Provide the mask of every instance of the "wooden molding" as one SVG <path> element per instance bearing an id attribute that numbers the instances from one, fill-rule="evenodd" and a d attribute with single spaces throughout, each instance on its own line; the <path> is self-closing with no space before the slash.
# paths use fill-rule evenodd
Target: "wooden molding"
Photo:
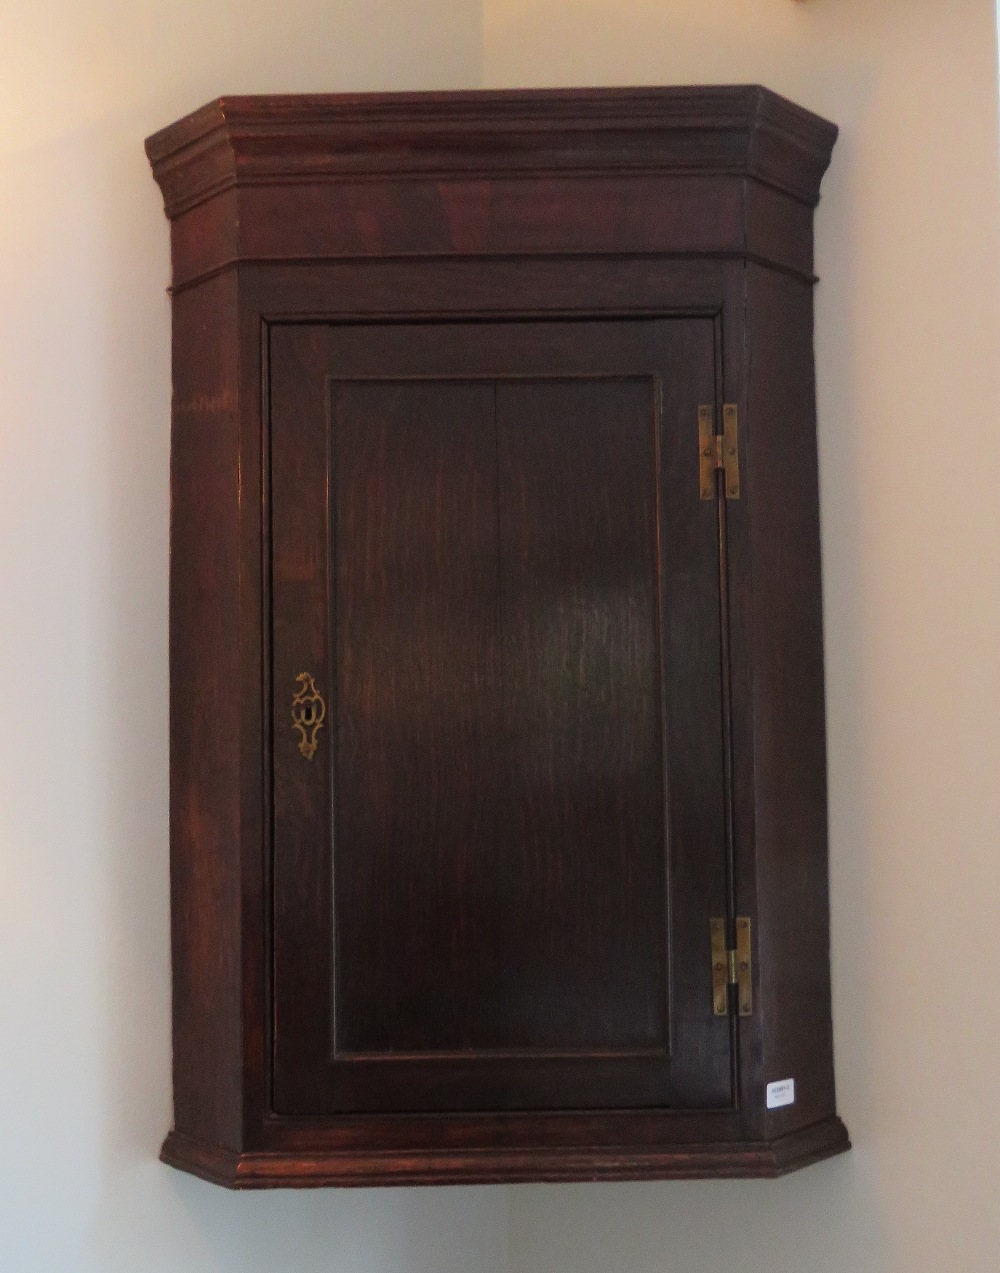
<path id="1" fill-rule="evenodd" d="M 522 173 L 593 173 L 603 171 L 741 175 L 755 178 L 813 207 L 838 129 L 830 123 L 760 86 L 722 86 L 705 88 L 663 88 L 221 97 L 147 139 L 146 148 L 171 219 L 233 186 L 315 182 L 389 174 L 447 178 Z"/>
<path id="2" fill-rule="evenodd" d="M 554 1149 L 548 1146 L 499 1151 L 495 1149 L 453 1149 L 406 1153 L 390 1152 L 240 1152 L 202 1143 L 178 1132 L 169 1133 L 160 1152 L 161 1161 L 232 1189 L 295 1187 L 463 1184 L 723 1178 L 774 1178 L 848 1150 L 851 1144 L 844 1124 L 836 1116 L 770 1142 L 697 1145 L 656 1149 L 604 1146 L 587 1149 Z"/>

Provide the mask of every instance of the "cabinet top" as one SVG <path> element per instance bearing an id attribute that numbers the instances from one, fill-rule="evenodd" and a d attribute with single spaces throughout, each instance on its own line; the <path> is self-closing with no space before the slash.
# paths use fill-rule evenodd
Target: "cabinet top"
<path id="1" fill-rule="evenodd" d="M 410 177 L 468 179 L 528 173 L 534 176 L 612 172 L 645 172 L 750 177 L 814 206 L 837 134 L 835 125 L 760 86 L 737 86 L 522 90 L 371 94 L 222 96 L 148 138 L 145 147 L 171 219 L 231 187 L 379 177 L 387 179 Z"/>

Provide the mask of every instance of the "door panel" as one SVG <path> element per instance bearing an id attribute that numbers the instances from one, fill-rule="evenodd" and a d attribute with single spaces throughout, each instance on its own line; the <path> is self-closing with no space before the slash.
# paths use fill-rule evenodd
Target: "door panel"
<path id="1" fill-rule="evenodd" d="M 717 533 L 713 505 L 698 500 L 696 407 L 714 396 L 714 329 L 710 320 L 275 327 L 270 340 L 274 740 L 274 1100 L 278 1112 L 730 1105 L 728 1022 L 711 1017 L 706 918 L 726 912 Z M 290 694 L 307 671 L 324 697 L 326 713 L 312 760 L 288 717 Z"/>
<path id="2" fill-rule="evenodd" d="M 496 954 L 489 930 L 497 810 L 490 791 L 498 760 L 493 754 L 497 720 L 497 525 L 493 387 L 488 382 L 446 381 L 335 382 L 332 387 L 333 478 L 331 496 L 337 742 L 334 828 L 335 930 L 335 1056 L 472 1047 L 483 1004 L 496 996 Z"/>
<path id="3" fill-rule="evenodd" d="M 497 384 L 503 728 L 504 847 L 510 914 L 501 937 L 516 931 L 518 943 L 507 954 L 507 1020 L 548 1046 L 592 1050 L 639 1047 L 667 1053 L 667 1006 L 663 771 L 661 750 L 656 548 L 656 382 L 651 376 L 613 379 L 595 377 L 502 381 Z"/>

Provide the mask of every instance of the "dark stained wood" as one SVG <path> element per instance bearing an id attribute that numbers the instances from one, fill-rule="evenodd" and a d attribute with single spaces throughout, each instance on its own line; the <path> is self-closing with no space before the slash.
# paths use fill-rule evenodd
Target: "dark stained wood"
<path id="1" fill-rule="evenodd" d="M 229 1186 L 776 1175 L 848 1147 L 834 1104 L 829 985 L 821 627 L 812 338 L 812 214 L 836 129 L 762 89 L 755 87 L 221 99 L 147 143 L 172 223 L 174 348 L 171 569 L 171 824 L 175 1123 L 163 1159 Z M 755 1015 L 742 1019 L 711 1016 L 707 918 L 715 914 L 753 918 Z M 740 404 L 742 499 L 720 506 L 697 498 L 697 405 Z M 314 762 L 298 755 L 289 710 L 290 681 L 314 671 L 331 711 Z M 765 1083 L 795 1077 L 796 1105 L 766 1112 Z"/>
<path id="2" fill-rule="evenodd" d="M 649 317 L 675 315 L 715 317 L 723 312 L 733 270 L 738 275 L 740 294 L 743 289 L 743 262 L 683 261 L 613 256 L 546 260 L 531 258 L 512 260 L 453 259 L 429 261 L 344 261 L 322 264 L 244 265 L 239 272 L 244 306 L 262 318 L 347 324 L 383 320 L 414 321 L 439 319 Z"/>
<path id="3" fill-rule="evenodd" d="M 659 383 L 654 376 L 552 378 L 499 381 L 496 388 L 500 544 L 499 563 L 502 689 L 499 809 L 504 819 L 501 890 L 508 906 L 500 931 L 517 926 L 519 947 L 505 952 L 500 1002 L 504 1022 L 517 1025 L 522 1041 L 549 1048 L 669 1051 L 669 993 L 666 960 L 668 897 L 659 627 L 660 587 L 657 546 Z M 570 327 L 563 338 L 575 345 L 578 339 Z"/>
<path id="4" fill-rule="evenodd" d="M 818 505 L 818 467 L 812 349 L 812 295 L 807 286 L 752 266 L 747 270 L 747 327 L 754 358 L 747 382 L 748 418 L 745 465 L 752 488 L 749 528 L 754 569 L 746 638 L 754 671 L 752 698 L 755 768 L 754 807 L 758 933 L 767 955 L 760 968 L 760 1008 L 763 1043 L 762 1082 L 798 1075 L 795 1105 L 768 1113 L 763 1129 L 768 1137 L 785 1134 L 829 1114 L 835 1106 L 829 961 L 824 680 Z"/>
<path id="5" fill-rule="evenodd" d="M 163 1160 L 216 1183 L 237 1189 L 418 1184 L 603 1181 L 778 1177 L 847 1150 L 850 1146 L 841 1120 L 832 1118 L 768 1142 L 738 1144 L 718 1141 L 686 1146 L 673 1146 L 669 1152 L 625 1147 L 590 1147 L 572 1152 L 532 1147 L 490 1151 L 440 1149 L 403 1155 L 372 1152 L 264 1152 L 236 1154 L 171 1133 L 164 1147 Z"/>
<path id="6" fill-rule="evenodd" d="M 275 745 L 277 1108 L 284 1112 L 381 1108 L 727 1104 L 731 1099 L 729 1024 L 713 1019 L 704 991 L 704 943 L 688 941 L 692 914 L 725 909 L 717 537 L 714 510 L 692 496 L 682 423 L 714 389 L 714 326 L 708 320 L 665 322 L 352 327 L 280 326 L 271 335 L 276 720 L 299 669 L 320 667 L 329 647 L 333 795 L 301 764 L 290 728 Z M 666 718 L 683 743 L 664 753 Z M 328 537 L 334 560 L 327 589 L 322 563 Z M 327 811 L 335 808 L 331 875 Z M 327 459 L 321 442 L 327 418 L 332 436 Z M 668 933 L 683 938 L 668 961 Z M 331 490 L 330 529 L 322 502 Z M 327 612 L 335 638 L 321 634 Z"/>
<path id="7" fill-rule="evenodd" d="M 461 92 L 222 97 L 149 138 L 145 147 L 164 192 L 168 214 L 173 219 L 194 204 L 242 182 L 286 184 L 378 172 L 395 179 L 422 174 L 567 174 L 594 171 L 742 172 L 814 206 L 837 129 L 828 122 L 763 87 L 734 86 L 609 89 L 504 90 Z"/>
<path id="8" fill-rule="evenodd" d="M 178 1129 L 233 1147 L 242 1144 L 240 955 L 241 871 L 239 760 L 240 714 L 240 649 L 231 637 L 240 627 L 239 594 L 240 558 L 239 526 L 238 399 L 235 280 L 218 277 L 176 300 L 173 315 L 173 403 L 171 473 L 171 559 L 180 566 L 170 576 L 170 792 L 174 1122 Z M 213 327 L 217 340 L 202 339 L 203 324 Z"/>
<path id="9" fill-rule="evenodd" d="M 710 89 L 555 90 L 220 99 L 148 140 L 147 146 L 173 225 L 175 286 L 187 285 L 205 273 L 241 261 L 322 260 L 351 257 L 621 253 L 756 257 L 811 278 L 811 215 L 836 131 L 828 123 L 758 86 Z M 405 213 L 397 199 L 405 183 Z"/>
<path id="10" fill-rule="evenodd" d="M 496 448 L 493 384 L 475 380 L 382 380 L 333 383 L 330 483 L 335 670 L 336 792 L 334 881 L 336 986 L 333 1056 L 342 1058 L 503 1046 L 489 1035 L 490 1010 L 498 997 L 503 955 L 492 939 L 499 802 L 494 780 L 503 760 L 496 750 L 498 686 Z"/>
<path id="11" fill-rule="evenodd" d="M 641 176 L 617 179 L 580 175 L 565 189 L 553 183 L 542 202 L 523 180 L 409 182 L 407 192 L 407 218 L 399 218 L 392 202 L 390 184 L 368 180 L 311 187 L 308 199 L 296 189 L 257 187 L 226 189 L 180 216 L 173 224 L 175 290 L 243 261 L 305 264 L 330 260 L 445 260 L 466 255 L 503 259 L 573 255 L 668 256 L 680 259 L 721 257 L 760 260 L 813 282 L 812 208 L 784 193 L 753 181 L 689 176 Z"/>

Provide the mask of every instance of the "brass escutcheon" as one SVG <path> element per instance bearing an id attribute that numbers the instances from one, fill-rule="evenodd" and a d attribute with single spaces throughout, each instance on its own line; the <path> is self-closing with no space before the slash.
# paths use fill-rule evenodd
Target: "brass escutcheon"
<path id="1" fill-rule="evenodd" d="M 297 691 L 293 697 L 291 708 L 293 727 L 302 736 L 297 748 L 308 761 L 312 759 L 318 747 L 317 736 L 325 720 L 326 710 L 325 701 L 317 689 L 312 675 L 304 672 L 296 676 Z"/>

